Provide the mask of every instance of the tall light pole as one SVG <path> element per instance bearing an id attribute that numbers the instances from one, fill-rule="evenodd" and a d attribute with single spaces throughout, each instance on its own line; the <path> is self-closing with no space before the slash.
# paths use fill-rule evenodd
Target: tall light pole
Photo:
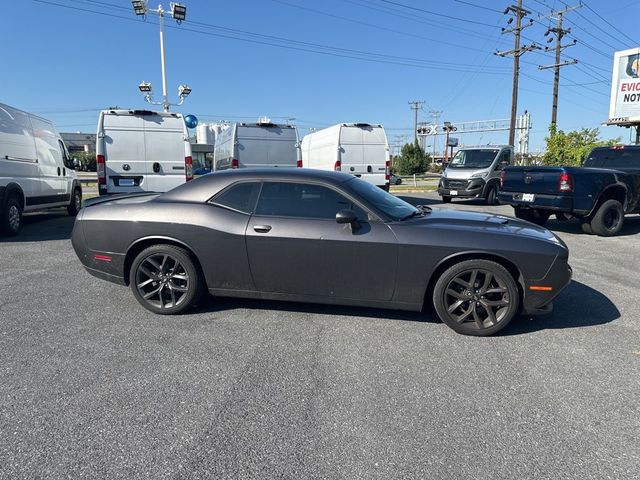
<path id="1" fill-rule="evenodd" d="M 148 13 L 152 13 L 157 14 L 159 18 L 160 36 L 160 46 L 162 81 L 163 102 L 154 102 L 151 93 L 151 84 L 147 82 L 143 82 L 139 87 L 140 91 L 145 95 L 145 100 L 151 104 L 162 105 L 165 112 L 168 112 L 170 105 L 181 105 L 186 97 L 191 91 L 187 84 L 179 86 L 179 94 L 180 100 L 178 104 L 171 104 L 168 99 L 166 73 L 166 66 L 164 42 L 164 17 L 166 13 L 170 13 L 173 19 L 180 25 L 186 18 L 186 6 L 182 4 L 170 2 L 170 11 L 165 11 L 160 3 L 156 9 L 149 9 L 147 5 L 147 0 L 132 0 L 132 5 L 135 15 L 144 17 Z"/>

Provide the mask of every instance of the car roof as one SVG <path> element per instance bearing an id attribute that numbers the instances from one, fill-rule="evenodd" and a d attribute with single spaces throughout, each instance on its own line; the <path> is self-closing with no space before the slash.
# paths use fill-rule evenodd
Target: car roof
<path id="1" fill-rule="evenodd" d="M 188 202 L 201 203 L 205 202 L 218 192 L 229 185 L 238 181 L 273 181 L 277 180 L 284 181 L 305 181 L 320 182 L 334 185 L 338 185 L 354 178 L 352 175 L 334 171 L 328 171 L 294 167 L 286 168 L 267 167 L 261 168 L 231 169 L 213 172 L 186 183 L 157 197 L 155 201 L 168 202 Z"/>

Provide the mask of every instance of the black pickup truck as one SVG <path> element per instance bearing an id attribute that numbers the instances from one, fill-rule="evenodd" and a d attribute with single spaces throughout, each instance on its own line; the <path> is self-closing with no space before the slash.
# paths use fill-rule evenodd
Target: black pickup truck
<path id="1" fill-rule="evenodd" d="M 594 147 L 582 167 L 507 167 L 501 172 L 499 200 L 514 207 L 516 217 L 543 225 L 553 213 L 560 219 L 578 218 L 581 222 L 583 231 L 603 236 L 614 236 L 622 229 L 625 214 L 640 213 L 640 146 Z"/>

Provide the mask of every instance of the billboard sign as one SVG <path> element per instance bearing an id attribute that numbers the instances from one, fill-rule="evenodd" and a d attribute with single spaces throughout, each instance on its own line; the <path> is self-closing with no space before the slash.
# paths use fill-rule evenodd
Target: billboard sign
<path id="1" fill-rule="evenodd" d="M 616 52 L 614 58 L 609 115 L 608 124 L 617 125 L 623 125 L 636 124 L 640 123 L 640 48 L 636 48 L 627 50 Z"/>

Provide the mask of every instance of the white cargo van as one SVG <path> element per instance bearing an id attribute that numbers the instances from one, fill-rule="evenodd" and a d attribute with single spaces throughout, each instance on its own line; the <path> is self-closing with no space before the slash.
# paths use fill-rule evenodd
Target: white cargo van
<path id="1" fill-rule="evenodd" d="M 82 191 L 64 143 L 51 122 L 45 119 L 0 103 L 0 230 L 7 235 L 16 235 L 22 228 L 22 212 L 58 207 L 66 207 L 70 215 L 75 215 L 81 209 Z"/>
<path id="2" fill-rule="evenodd" d="M 324 170 L 335 170 L 352 174 L 368 182 L 388 190 L 389 185 L 390 161 L 388 141 L 383 126 L 364 123 L 357 123 L 349 124 L 343 123 L 307 134 L 302 141 L 302 161 L 303 167 Z"/>
<path id="3" fill-rule="evenodd" d="M 117 193 L 152 192 L 164 192 L 193 179 L 191 147 L 187 128 L 182 115 L 178 113 L 141 110 L 123 110 L 111 109 L 100 112 L 97 131 L 96 148 L 96 159 L 99 191 L 100 195 Z"/>
<path id="4" fill-rule="evenodd" d="M 233 168 L 266 167 L 301 167 L 301 160 L 298 134 L 295 126 L 274 124 L 266 117 L 255 123 L 237 123 L 231 124 L 216 135 L 213 166 L 214 170 L 221 170 Z"/>

